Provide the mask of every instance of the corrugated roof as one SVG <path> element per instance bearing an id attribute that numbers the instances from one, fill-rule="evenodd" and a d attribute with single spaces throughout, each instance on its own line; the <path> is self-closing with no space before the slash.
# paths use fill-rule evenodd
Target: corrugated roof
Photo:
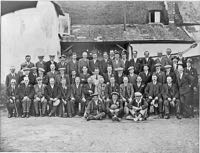
<path id="1" fill-rule="evenodd" d="M 113 25 L 72 25 L 71 29 L 71 36 L 67 36 L 63 38 L 63 41 L 74 42 L 90 42 L 111 41 L 124 41 L 145 40 L 167 40 L 186 41 L 193 41 L 185 32 L 185 31 L 180 28 L 173 25 L 153 24 L 137 24 L 127 25 L 126 30 L 125 32 L 124 29 L 123 24 L 115 24 Z"/>

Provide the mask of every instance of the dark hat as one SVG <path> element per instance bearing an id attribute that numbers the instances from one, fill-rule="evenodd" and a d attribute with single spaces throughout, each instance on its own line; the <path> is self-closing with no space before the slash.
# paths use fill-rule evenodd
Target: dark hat
<path id="1" fill-rule="evenodd" d="M 139 92 L 135 92 L 135 97 L 141 97 L 143 95 Z"/>
<path id="2" fill-rule="evenodd" d="M 96 92 L 93 94 L 91 94 L 92 97 L 97 96 L 98 96 L 98 93 Z"/>
<path id="3" fill-rule="evenodd" d="M 123 68 L 121 67 L 117 68 L 116 67 L 115 71 L 123 71 Z"/>
<path id="4" fill-rule="evenodd" d="M 46 71 L 42 68 L 38 68 L 38 71 L 41 71 L 43 72 Z"/>
<path id="5" fill-rule="evenodd" d="M 180 59 L 176 56 L 174 56 L 173 55 L 172 60 L 177 59 L 175 60 L 179 60 Z"/>
<path id="6" fill-rule="evenodd" d="M 111 95 L 118 95 L 119 97 L 119 93 L 117 92 L 112 92 Z"/>
<path id="7" fill-rule="evenodd" d="M 32 57 L 30 55 L 26 55 L 25 57 Z"/>
<path id="8" fill-rule="evenodd" d="M 23 71 L 30 71 L 30 68 L 26 67 L 25 68 L 24 66 Z"/>
<path id="9" fill-rule="evenodd" d="M 173 67 L 170 65 L 165 65 L 164 68 L 167 69 Z"/>
<path id="10" fill-rule="evenodd" d="M 40 58 L 40 59 L 45 57 L 43 55 L 39 55 L 38 58 Z"/>
<path id="11" fill-rule="evenodd" d="M 155 64 L 155 67 L 157 67 L 161 66 L 161 62 L 160 64 L 159 62 Z"/>
<path id="12" fill-rule="evenodd" d="M 192 63 L 192 59 L 190 58 L 188 58 L 187 61 L 187 63 Z"/>
<path id="13" fill-rule="evenodd" d="M 32 67 L 31 70 L 37 70 L 37 67 Z"/>
<path id="14" fill-rule="evenodd" d="M 166 51 L 167 53 L 171 53 L 173 51 L 169 48 L 167 48 Z"/>
<path id="15" fill-rule="evenodd" d="M 66 58 L 66 55 L 62 54 L 61 57 L 62 59 L 62 57 L 65 58 Z"/>
<path id="16" fill-rule="evenodd" d="M 64 70 L 66 69 L 63 67 L 62 67 L 58 69 L 59 71 Z"/>
<path id="17" fill-rule="evenodd" d="M 38 81 L 43 79 L 41 77 L 37 77 L 36 80 Z"/>
<path id="18" fill-rule="evenodd" d="M 131 66 L 127 69 L 129 70 L 134 69 L 134 66 Z"/>

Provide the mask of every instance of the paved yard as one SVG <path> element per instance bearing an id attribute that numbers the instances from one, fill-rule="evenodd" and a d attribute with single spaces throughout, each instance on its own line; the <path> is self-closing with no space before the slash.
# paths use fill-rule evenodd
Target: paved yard
<path id="1" fill-rule="evenodd" d="M 15 118 L 7 119 L 5 112 L 1 114 L 1 151 L 71 151 L 84 152 L 82 151 L 93 152 L 115 152 L 154 153 L 197 153 L 199 149 L 199 118 L 187 119 L 178 120 L 174 117 L 168 120 L 162 119 L 155 119 L 151 118 L 146 121 L 138 123 L 123 120 L 119 123 L 107 119 L 103 121 L 90 121 L 88 122 L 80 118 L 62 118 L 54 117 L 50 118 L 48 117 L 38 118 L 32 117 L 27 119 Z"/>

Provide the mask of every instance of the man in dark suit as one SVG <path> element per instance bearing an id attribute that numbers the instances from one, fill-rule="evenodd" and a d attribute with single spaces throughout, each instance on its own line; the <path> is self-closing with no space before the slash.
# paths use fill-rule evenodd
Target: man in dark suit
<path id="1" fill-rule="evenodd" d="M 86 100 L 84 94 L 83 90 L 84 90 L 82 85 L 80 83 L 80 77 L 76 77 L 75 80 L 75 84 L 72 84 L 72 88 L 71 86 L 72 92 L 72 100 L 74 101 L 75 113 L 76 115 L 83 116 L 85 111 Z"/>
<path id="2" fill-rule="evenodd" d="M 167 76 L 167 83 L 163 85 L 162 92 L 162 94 L 164 102 L 164 107 L 165 119 L 169 119 L 170 117 L 170 107 L 175 107 L 176 109 L 176 117 L 179 119 L 181 119 L 180 114 L 180 105 L 179 94 L 177 86 L 172 82 L 172 78 L 171 76 Z"/>
<path id="3" fill-rule="evenodd" d="M 134 52 L 133 50 L 133 57 L 129 62 L 129 67 L 132 66 L 135 68 L 135 73 L 138 74 L 139 74 L 139 73 L 141 70 L 141 61 L 138 57 L 137 59 L 137 53 L 139 53 L 135 50 Z"/>
<path id="4" fill-rule="evenodd" d="M 166 65 L 164 66 L 165 70 L 165 73 L 164 71 L 165 75 L 165 83 L 167 83 L 167 77 L 170 76 L 171 76 L 173 83 L 177 84 L 175 83 L 177 83 L 176 74 L 171 70 L 172 66 L 170 65 Z"/>
<path id="5" fill-rule="evenodd" d="M 121 59 L 120 60 L 120 55 L 118 51 L 115 51 L 115 58 L 112 62 L 113 70 L 116 71 L 116 69 L 120 67 L 124 68 L 124 65 Z"/>
<path id="6" fill-rule="evenodd" d="M 126 75 L 128 75 L 129 61 L 127 59 L 127 55 L 126 51 L 122 51 L 122 61 L 124 65 L 124 67 L 123 65 L 124 69 L 123 73 Z"/>
<path id="7" fill-rule="evenodd" d="M 145 57 L 143 58 L 141 62 L 144 67 L 145 64 L 148 65 L 150 72 L 153 72 L 154 70 L 154 60 L 150 57 L 149 56 L 149 51 L 145 51 L 144 54 Z"/>
<path id="8" fill-rule="evenodd" d="M 45 74 L 49 72 L 50 71 L 51 71 L 50 65 L 53 64 L 55 65 L 55 69 L 57 72 L 57 69 L 58 71 L 57 62 L 53 61 L 55 60 L 55 55 L 49 55 L 50 59 L 50 60 L 45 63 Z"/>
<path id="9" fill-rule="evenodd" d="M 56 71 L 56 66 L 53 64 L 50 65 L 50 70 L 47 74 L 48 80 L 49 82 L 49 79 L 53 77 L 55 80 L 57 75 L 58 75 L 58 71 Z"/>
<path id="10" fill-rule="evenodd" d="M 106 84 L 110 82 L 110 78 L 115 76 L 115 74 L 113 72 L 112 66 L 108 65 L 107 68 L 107 72 L 103 74 L 104 79 Z"/>
<path id="11" fill-rule="evenodd" d="M 65 55 L 61 55 L 60 59 L 60 63 L 59 61 L 57 65 L 58 69 L 61 68 L 65 68 L 65 72 L 67 72 L 67 67 L 66 56 Z"/>
<path id="12" fill-rule="evenodd" d="M 86 84 L 83 86 L 83 90 L 86 101 L 86 107 L 89 102 L 89 100 L 90 102 L 92 98 L 91 95 L 94 94 L 95 90 L 95 85 L 93 83 L 91 78 L 89 77 L 87 80 L 87 84 Z"/>
<path id="13" fill-rule="evenodd" d="M 157 75 L 157 81 L 162 84 L 166 83 L 165 82 L 165 74 L 162 70 L 161 72 L 161 66 L 163 66 L 159 63 L 156 63 L 155 66 L 156 70 L 153 74 Z"/>
<path id="14" fill-rule="evenodd" d="M 181 65 L 179 65 L 178 68 L 177 80 L 180 96 L 180 100 L 182 105 L 183 105 L 182 109 L 183 107 L 183 112 L 182 112 L 184 117 L 188 117 L 193 116 L 193 110 L 191 104 L 192 106 L 191 99 L 191 91 L 193 79 L 191 76 L 184 72 L 183 66 Z"/>
<path id="15" fill-rule="evenodd" d="M 163 102 L 161 93 L 162 91 L 162 84 L 157 81 L 157 75 L 153 74 L 152 77 L 152 82 L 148 83 L 145 89 L 145 95 L 146 95 L 149 108 L 148 109 L 148 114 L 150 114 L 150 106 L 152 111 L 154 110 L 154 112 L 157 116 L 159 110 L 159 118 L 162 118 L 163 116 Z"/>
<path id="16" fill-rule="evenodd" d="M 115 79 L 116 81 L 119 85 L 123 83 L 123 76 L 124 78 L 123 70 L 125 70 L 121 67 L 117 68 L 115 70 Z"/>
<path id="17" fill-rule="evenodd" d="M 108 54 L 109 53 L 105 52 L 103 54 L 103 60 L 99 63 L 102 63 L 100 65 L 101 69 L 100 67 L 100 73 L 103 74 L 107 73 L 107 67 L 110 66 L 112 67 L 112 61 L 109 59 Z"/>
<path id="18" fill-rule="evenodd" d="M 22 118 L 27 117 L 28 119 L 30 110 L 31 103 L 34 97 L 34 89 L 32 85 L 30 84 L 29 83 L 29 79 L 26 75 L 26 77 L 24 77 L 24 83 L 21 84 L 19 88 L 19 98 L 22 103 L 23 113 Z"/>
<path id="19" fill-rule="evenodd" d="M 99 68 L 100 71 L 100 61 L 98 59 L 97 52 L 95 51 L 93 51 L 92 56 L 93 59 L 89 61 L 89 70 L 90 74 L 92 71 L 93 73 L 95 68 Z"/>
<path id="20" fill-rule="evenodd" d="M 47 99 L 49 106 L 49 113 L 50 111 L 49 115 L 50 117 L 56 113 L 57 109 L 60 109 L 58 108 L 62 105 L 60 104 L 61 92 L 60 87 L 55 84 L 55 80 L 54 77 L 51 77 L 49 80 L 49 85 L 45 87 L 44 92 L 45 98 Z M 60 117 L 60 112 L 59 115 Z"/>
<path id="21" fill-rule="evenodd" d="M 45 63 L 47 62 L 43 61 L 44 57 L 45 56 L 38 56 L 39 61 L 35 63 L 37 64 L 35 64 L 37 68 L 37 69 L 41 68 L 45 69 Z"/>
<path id="22" fill-rule="evenodd" d="M 106 111 L 104 103 L 98 99 L 98 93 L 95 93 L 91 95 L 92 99 L 88 104 L 88 105 L 85 112 L 84 117 L 85 117 L 87 121 L 92 120 L 101 120 L 106 116 L 105 111 Z"/>
<path id="23" fill-rule="evenodd" d="M 29 75 L 29 80 L 30 78 L 29 83 L 34 86 L 37 82 L 36 79 L 38 75 L 37 72 L 37 67 L 33 67 L 32 66 L 31 71 Z"/>
<path id="24" fill-rule="evenodd" d="M 17 86 L 16 81 L 15 79 L 11 79 L 10 84 L 7 88 L 6 91 L 6 95 L 8 98 L 6 102 L 6 106 L 8 111 L 8 118 L 15 116 L 17 117 L 21 115 L 21 111 L 19 99 L 18 90 Z"/>
<path id="25" fill-rule="evenodd" d="M 26 61 L 25 62 L 21 64 L 21 69 L 23 69 L 25 67 L 30 68 L 34 67 L 34 63 L 31 62 L 31 56 L 30 55 L 26 55 L 25 58 Z"/>
<path id="26" fill-rule="evenodd" d="M 150 82 L 151 82 L 152 77 L 152 73 L 149 71 L 149 67 L 146 63 L 144 66 L 143 64 L 143 71 L 139 73 L 139 77 L 140 75 L 142 79 L 142 81 L 145 85 L 146 88 L 146 85 Z"/>
<path id="27" fill-rule="evenodd" d="M 163 64 L 164 66 L 168 65 L 172 65 L 172 56 L 171 53 L 173 51 L 169 48 L 167 48 L 166 51 L 166 56 L 163 57 Z"/>
<path id="28" fill-rule="evenodd" d="M 142 97 L 147 97 L 144 95 L 145 85 L 146 84 L 142 83 L 142 79 L 141 76 L 138 75 L 136 79 L 136 83 L 134 84 L 133 85 L 134 92 L 139 92 L 144 96 Z"/>
<path id="29" fill-rule="evenodd" d="M 48 83 L 48 76 L 44 75 L 45 70 L 42 68 L 38 68 L 38 78 L 39 76 L 42 80 L 42 83 L 47 85 Z"/>
<path id="30" fill-rule="evenodd" d="M 89 68 L 89 61 L 87 52 L 83 52 L 82 54 L 82 58 L 80 60 L 79 58 L 78 65 L 78 72 L 76 73 L 80 74 L 83 66 L 85 66 Z M 90 71 L 89 73 L 91 73 Z"/>
<path id="31" fill-rule="evenodd" d="M 88 68 L 85 66 L 83 66 L 82 69 L 82 73 L 79 74 L 81 75 L 79 75 L 81 80 L 81 84 L 85 85 L 86 83 L 87 85 L 87 81 L 90 76 L 90 74 L 88 72 Z"/>
<path id="32" fill-rule="evenodd" d="M 67 68 L 62 67 L 64 68 L 60 67 L 62 68 L 59 68 L 59 75 L 58 73 L 55 77 L 56 84 L 59 85 L 61 84 L 61 81 L 64 77 L 66 80 L 67 85 L 70 85 L 70 79 L 68 74 L 65 74 L 65 69 Z"/>
<path id="33" fill-rule="evenodd" d="M 16 80 L 16 85 L 18 85 L 19 81 L 19 76 L 16 72 L 15 74 L 15 68 L 13 65 L 10 69 L 10 73 L 6 76 L 6 87 L 9 87 L 11 83 L 12 78 L 13 79 Z"/>
<path id="34" fill-rule="evenodd" d="M 78 74 L 78 67 L 77 56 L 75 52 L 72 54 L 72 58 L 67 65 L 67 72 L 70 76 L 71 74 L 71 73 L 74 69 Z"/>

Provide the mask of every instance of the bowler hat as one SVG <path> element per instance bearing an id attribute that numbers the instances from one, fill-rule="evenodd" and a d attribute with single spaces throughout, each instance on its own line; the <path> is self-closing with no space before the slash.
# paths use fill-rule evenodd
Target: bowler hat
<path id="1" fill-rule="evenodd" d="M 139 97 L 143 95 L 139 92 L 135 92 L 135 97 Z"/>
<path id="2" fill-rule="evenodd" d="M 155 67 L 157 67 L 161 66 L 161 62 L 160 64 L 159 62 L 155 64 Z"/>
<path id="3" fill-rule="evenodd" d="M 38 71 L 41 71 L 43 72 L 46 71 L 42 68 L 38 68 Z"/>
<path id="4" fill-rule="evenodd" d="M 131 66 L 127 69 L 129 70 L 134 69 L 134 66 Z"/>
<path id="5" fill-rule="evenodd" d="M 173 67 L 170 65 L 165 65 L 164 68 L 167 69 Z"/>
<path id="6" fill-rule="evenodd" d="M 112 92 L 111 95 L 118 95 L 119 97 L 119 93 L 117 92 Z"/>

